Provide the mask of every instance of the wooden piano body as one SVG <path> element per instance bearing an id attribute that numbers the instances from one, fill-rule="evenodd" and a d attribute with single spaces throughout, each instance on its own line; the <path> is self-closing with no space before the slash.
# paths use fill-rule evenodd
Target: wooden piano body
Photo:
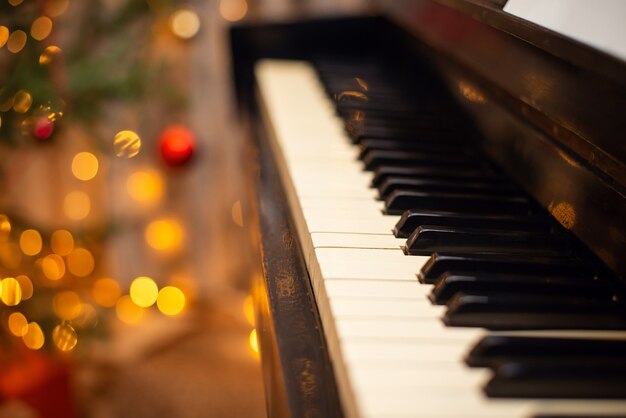
<path id="1" fill-rule="evenodd" d="M 316 417 L 343 416 L 344 412 L 307 271 L 286 196 L 255 97 L 254 63 L 263 58 L 310 60 L 319 57 L 381 56 L 408 81 L 423 74 L 434 74 L 471 118 L 477 132 L 467 134 L 494 162 L 591 250 L 608 271 L 622 279 L 626 277 L 626 139 L 626 66 L 620 60 L 503 12 L 498 1 L 417 0 L 381 2 L 376 16 L 311 20 L 302 22 L 239 26 L 231 32 L 236 88 L 242 113 L 249 124 L 256 162 L 252 174 L 263 271 L 254 284 L 260 345 L 266 384 L 269 416 Z"/>

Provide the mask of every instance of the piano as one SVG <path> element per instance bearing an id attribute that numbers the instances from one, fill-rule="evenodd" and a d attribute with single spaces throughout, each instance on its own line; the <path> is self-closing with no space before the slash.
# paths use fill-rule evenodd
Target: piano
<path id="1" fill-rule="evenodd" d="M 312 19 L 285 23 L 239 25 L 231 30 L 234 77 L 241 117 L 249 136 L 251 215 L 261 266 L 253 286 L 268 417 L 522 417 L 527 418 L 626 417 L 626 198 L 626 66 L 622 59 L 508 13 L 502 0 L 401 0 L 377 2 L 371 16 Z"/>

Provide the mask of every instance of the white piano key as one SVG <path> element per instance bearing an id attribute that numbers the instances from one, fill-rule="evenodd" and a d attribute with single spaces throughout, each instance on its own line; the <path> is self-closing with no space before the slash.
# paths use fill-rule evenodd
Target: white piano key
<path id="1" fill-rule="evenodd" d="M 362 279 L 399 280 L 416 281 L 416 274 L 427 261 L 429 257 L 415 256 L 405 256 L 401 251 L 397 251 L 369 249 L 336 248 L 317 248 L 315 253 L 321 272 L 322 277 L 327 278 Z"/>
<path id="2" fill-rule="evenodd" d="M 400 246 L 405 244 L 406 239 L 399 239 L 387 234 L 357 234 L 335 233 L 329 233 L 311 232 L 311 237 L 315 248 L 334 248 L 338 247 L 343 248 L 378 249 L 385 249 L 395 251 L 401 251 Z"/>
<path id="3" fill-rule="evenodd" d="M 337 280 L 327 279 L 325 282 L 326 291 L 329 297 L 374 297 L 389 298 L 424 299 L 431 289 L 433 285 L 421 285 L 417 280 L 413 281 L 393 281 L 383 280 L 379 281 L 373 280 Z"/>
<path id="4" fill-rule="evenodd" d="M 330 304 L 335 320 L 339 318 L 361 317 L 370 318 L 381 318 L 385 317 L 398 318 L 439 318 L 445 311 L 445 307 L 441 306 L 432 306 L 426 299 L 390 299 L 384 300 L 378 299 L 330 298 Z"/>

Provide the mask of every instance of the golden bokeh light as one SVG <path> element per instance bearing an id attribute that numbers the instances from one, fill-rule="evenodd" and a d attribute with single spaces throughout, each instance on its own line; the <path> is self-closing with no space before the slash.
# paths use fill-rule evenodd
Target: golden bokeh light
<path id="1" fill-rule="evenodd" d="M 45 338 L 40 326 L 35 322 L 31 322 L 26 326 L 26 331 L 22 337 L 23 342 L 29 349 L 33 350 L 37 350 L 44 346 Z"/>
<path id="2" fill-rule="evenodd" d="M 134 132 L 130 130 L 124 130 L 117 133 L 114 138 L 113 143 L 114 151 L 116 156 L 122 158 L 131 158 L 136 156 L 140 151 L 142 143 L 140 137 Z"/>
<path id="3" fill-rule="evenodd" d="M 121 290 L 119 284 L 114 280 L 110 278 L 100 278 L 94 282 L 91 292 L 94 301 L 99 305 L 105 307 L 113 307 L 117 302 L 121 295 Z"/>
<path id="4" fill-rule="evenodd" d="M 99 164 L 97 157 L 93 154 L 89 152 L 78 152 L 74 157 L 72 161 L 71 168 L 73 175 L 78 179 L 83 181 L 87 181 L 93 179 L 97 175 Z"/>
<path id="5" fill-rule="evenodd" d="M 7 43 L 7 48 L 10 52 L 15 53 L 19 53 L 23 49 L 26 44 L 27 40 L 27 36 L 25 32 L 21 30 L 16 30 L 10 34 Z"/>
<path id="6" fill-rule="evenodd" d="M 22 261 L 22 254 L 18 245 L 12 242 L 5 242 L 0 244 L 0 261 L 2 262 L 3 266 L 10 269 L 14 269 L 19 267 Z"/>
<path id="7" fill-rule="evenodd" d="M 25 335 L 28 329 L 27 328 L 28 322 L 26 317 L 22 313 L 18 312 L 13 312 L 15 313 L 10 314 L 8 318 L 8 326 L 9 330 L 13 335 L 17 337 L 21 337 Z"/>
<path id="8" fill-rule="evenodd" d="M 200 28 L 200 20 L 197 13 L 193 10 L 188 8 L 182 8 L 172 13 L 169 22 L 171 31 L 178 37 L 182 39 L 189 39 L 195 36 L 198 32 Z"/>
<path id="9" fill-rule="evenodd" d="M 8 3 L 13 6 L 17 6 L 21 4 L 24 1 L 22 0 L 8 0 Z"/>
<path id="10" fill-rule="evenodd" d="M 245 298 L 243 305 L 243 312 L 246 319 L 250 324 L 254 326 L 255 324 L 255 311 L 254 306 L 253 299 L 251 295 L 250 295 Z"/>
<path id="11" fill-rule="evenodd" d="M 54 295 L 52 303 L 54 312 L 61 320 L 72 320 L 78 317 L 82 311 L 82 304 L 80 296 L 76 292 L 67 290 L 69 291 L 62 291 Z"/>
<path id="12" fill-rule="evenodd" d="M 65 322 L 57 325 L 53 330 L 52 335 L 52 339 L 55 345 L 59 350 L 64 351 L 71 351 L 76 345 L 78 341 L 77 334 L 73 327 Z"/>
<path id="13" fill-rule="evenodd" d="M 118 318 L 124 323 L 132 325 L 140 323 L 143 318 L 144 314 L 144 309 L 138 306 L 131 300 L 130 296 L 126 295 L 121 297 L 118 301 L 116 305 L 116 313 Z"/>
<path id="14" fill-rule="evenodd" d="M 13 99 L 13 108 L 15 112 L 20 113 L 26 113 L 30 108 L 32 104 L 32 98 L 31 94 L 24 90 L 19 90 L 15 95 Z"/>
<path id="15" fill-rule="evenodd" d="M 135 304 L 140 307 L 145 308 L 152 306 L 156 301 L 159 293 L 157 285 L 151 278 L 144 276 L 133 279 L 130 288 L 130 297 Z"/>
<path id="16" fill-rule="evenodd" d="M 173 286 L 165 286 L 158 292 L 157 303 L 158 310 L 166 315 L 173 316 L 180 314 L 185 307 L 185 296 L 181 290 Z"/>
<path id="17" fill-rule="evenodd" d="M 84 248 L 75 248 L 67 257 L 67 266 L 70 272 L 74 275 L 80 277 L 86 277 L 90 275 L 94 270 L 95 264 L 94 258 L 90 251 Z"/>
<path id="18" fill-rule="evenodd" d="M 55 17 L 59 16 L 65 12 L 69 5 L 69 0 L 47 0 L 45 3 L 45 14 L 51 17 Z"/>
<path id="19" fill-rule="evenodd" d="M 8 28 L 5 26 L 0 25 L 0 48 L 1 48 L 7 43 L 9 36 L 10 33 Z"/>
<path id="20" fill-rule="evenodd" d="M 52 233 L 50 240 L 50 245 L 53 252 L 61 256 L 66 256 L 70 254 L 74 248 L 74 239 L 72 235 L 69 231 L 65 230 L 57 230 Z"/>
<path id="21" fill-rule="evenodd" d="M 221 16 L 226 20 L 230 22 L 235 22 L 240 20 L 244 18 L 248 11 L 248 5 L 246 0 L 220 0 L 219 8 Z"/>
<path id="22" fill-rule="evenodd" d="M 11 277 L 7 277 L 1 281 L 0 286 L 0 298 L 5 305 L 10 306 L 15 306 L 19 304 L 22 298 L 22 294 L 21 287 L 19 283 L 16 279 Z"/>
<path id="23" fill-rule="evenodd" d="M 11 230 L 11 224 L 9 219 L 6 215 L 2 214 L 0 214 L 0 241 L 5 241 L 9 237 Z"/>
<path id="24" fill-rule="evenodd" d="M 66 270 L 65 263 L 62 257 L 56 254 L 51 254 L 44 257 L 41 264 L 42 270 L 45 277 L 49 279 L 54 281 L 59 280 L 65 275 Z"/>
<path id="25" fill-rule="evenodd" d="M 91 201 L 88 195 L 81 191 L 72 191 L 65 196 L 64 203 L 64 211 L 66 215 L 69 219 L 76 220 L 81 220 L 87 217 L 91 210 Z"/>
<path id="26" fill-rule="evenodd" d="M 45 48 L 44 51 L 40 54 L 39 61 L 39 65 L 47 65 L 49 64 L 59 56 L 62 54 L 62 50 L 58 46 L 52 45 Z"/>
<path id="27" fill-rule="evenodd" d="M 127 191 L 130 197 L 138 202 L 150 204 L 158 203 L 162 198 L 164 190 L 164 183 L 161 174 L 155 170 L 142 170 L 132 173 L 128 178 L 126 184 Z"/>
<path id="28" fill-rule="evenodd" d="M 40 253 L 42 248 L 42 240 L 41 236 L 39 232 L 33 229 L 27 229 L 21 233 L 19 241 L 20 248 L 25 255 L 32 256 L 36 255 Z"/>
<path id="29" fill-rule="evenodd" d="M 34 287 L 32 281 L 28 276 L 24 275 L 19 275 L 14 278 L 18 281 L 21 291 L 21 299 L 26 300 L 30 299 L 33 295 L 34 291 Z"/>
<path id="30" fill-rule="evenodd" d="M 49 17 L 45 16 L 41 16 L 34 20 L 31 26 L 31 35 L 35 40 L 41 41 L 48 37 L 52 30 L 53 26 L 53 22 Z"/>
<path id="31" fill-rule="evenodd" d="M 167 252 L 177 251 L 182 245 L 184 235 L 182 225 L 177 220 L 169 218 L 171 219 L 161 219 L 151 222 L 147 227 L 145 233 L 145 238 L 149 246 L 158 251 Z"/>
<path id="32" fill-rule="evenodd" d="M 234 204 L 231 209 L 231 216 L 234 223 L 238 226 L 243 227 L 244 225 L 243 214 L 242 210 L 241 201 L 239 200 L 234 203 Z"/>
<path id="33" fill-rule="evenodd" d="M 250 347 L 254 353 L 258 354 L 259 353 L 259 349 L 256 329 L 254 329 L 250 332 L 249 337 L 249 343 Z"/>

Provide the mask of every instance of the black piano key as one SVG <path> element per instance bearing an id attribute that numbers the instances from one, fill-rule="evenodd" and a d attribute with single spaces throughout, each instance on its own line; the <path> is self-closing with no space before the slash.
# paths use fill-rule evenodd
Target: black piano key
<path id="1" fill-rule="evenodd" d="M 443 322 L 448 326 L 469 327 L 476 327 L 497 330 L 566 329 L 609 330 L 621 330 L 626 329 L 626 313 L 621 303 L 597 299 L 591 296 L 585 297 L 564 296 L 560 295 L 514 294 L 506 293 L 474 294 L 456 293 L 447 304 L 448 308 L 443 318 Z"/>
<path id="2" fill-rule="evenodd" d="M 408 238 L 413 231 L 419 226 L 428 225 L 468 227 L 473 228 L 498 229 L 504 230 L 546 232 L 550 231 L 553 227 L 553 223 L 547 216 L 535 215 L 523 216 L 497 213 L 493 212 L 484 214 L 469 214 L 462 212 L 440 212 L 430 211 L 408 210 L 403 213 L 400 219 L 394 228 L 394 235 L 398 238 Z"/>
<path id="3" fill-rule="evenodd" d="M 357 132 L 348 132 L 352 138 L 353 142 L 360 142 L 361 138 L 368 137 L 394 138 L 401 137 L 415 136 L 416 128 L 408 128 L 396 127 L 392 125 L 384 126 L 371 126 L 366 124 L 362 129 Z M 446 138 L 459 135 L 459 131 L 452 128 L 440 127 L 421 127 L 420 130 L 422 135 L 434 138 L 441 137 Z"/>
<path id="4" fill-rule="evenodd" d="M 458 271 L 482 273 L 509 273 L 535 275 L 574 276 L 595 278 L 595 266 L 587 260 L 576 258 L 564 258 L 517 256 L 470 254 L 454 254 L 434 253 L 418 273 L 418 278 L 421 283 L 433 284 L 444 273 L 448 271 Z"/>
<path id="5" fill-rule="evenodd" d="M 618 363 L 626 364 L 626 339 L 608 339 L 540 337 L 489 335 L 479 341 L 470 351 L 465 360 L 466 364 L 472 367 L 487 367 L 494 368 L 503 362 L 540 359 L 568 359 L 586 356 L 590 358 L 609 358 L 616 359 Z"/>
<path id="6" fill-rule="evenodd" d="M 497 196 L 486 194 L 458 193 L 424 193 L 401 190 L 395 190 L 385 200 L 385 213 L 391 215 L 401 215 L 405 210 L 413 209 L 443 211 L 450 211 L 461 210 L 471 213 L 499 212 L 525 215 L 530 214 L 533 208 L 529 199 L 524 196 Z"/>
<path id="7" fill-rule="evenodd" d="M 374 170 L 381 166 L 418 166 L 427 167 L 431 166 L 442 167 L 475 167 L 480 166 L 479 162 L 473 160 L 462 154 L 448 154 L 428 152 L 413 152 L 386 150 L 371 150 L 365 154 L 362 160 L 366 170 Z"/>
<path id="8" fill-rule="evenodd" d="M 496 181 L 502 181 L 493 173 L 483 168 L 460 168 L 450 169 L 433 167 L 429 168 L 400 166 L 384 166 L 377 168 L 374 172 L 374 177 L 372 181 L 372 186 L 377 187 L 385 180 L 390 177 L 403 177 L 429 179 L 457 179 L 461 180 Z"/>
<path id="9" fill-rule="evenodd" d="M 556 361 L 552 359 L 544 361 L 512 361 L 501 364 L 495 371 L 494 375 L 484 387 L 484 392 L 490 397 L 503 398 L 557 398 L 568 399 L 577 398 L 600 399 L 626 399 L 626 362 L 614 362 L 612 358 L 601 359 L 580 358 L 576 359 Z"/>
<path id="10" fill-rule="evenodd" d="M 551 294 L 573 296 L 591 296 L 600 300 L 611 301 L 619 297 L 615 289 L 608 283 L 587 278 L 550 276 L 539 276 L 511 274 L 468 273 L 460 272 L 446 272 L 438 278 L 429 296 L 430 300 L 436 304 L 447 304 L 454 295 L 460 292 L 478 294 L 485 292 L 513 293 L 518 292 L 529 294 Z"/>
<path id="11" fill-rule="evenodd" d="M 570 254 L 570 237 L 560 233 L 553 233 L 518 231 L 506 231 L 459 227 L 437 226 L 420 226 L 414 231 L 406 242 L 405 253 L 412 255 L 429 255 L 435 252 L 458 253 L 485 253 L 508 254 L 524 254 L 542 256 L 564 256 Z"/>
<path id="12" fill-rule="evenodd" d="M 399 190 L 421 192 L 469 193 L 490 194 L 501 196 L 505 195 L 509 196 L 516 195 L 521 196 L 521 192 L 512 186 L 501 182 L 476 182 L 459 180 L 452 180 L 446 179 L 440 180 L 393 177 L 388 177 L 378 188 L 380 198 L 384 199 L 390 195 L 393 191 Z"/>
<path id="13" fill-rule="evenodd" d="M 476 152 L 467 147 L 462 146 L 457 139 L 451 139 L 448 141 L 433 141 L 416 135 L 412 138 L 404 139 L 390 139 L 368 138 L 362 138 L 359 144 L 360 153 L 359 158 L 363 158 L 368 151 L 375 150 L 404 151 L 423 151 L 431 153 L 437 152 L 441 153 L 463 155 L 472 156 L 476 156 Z"/>

